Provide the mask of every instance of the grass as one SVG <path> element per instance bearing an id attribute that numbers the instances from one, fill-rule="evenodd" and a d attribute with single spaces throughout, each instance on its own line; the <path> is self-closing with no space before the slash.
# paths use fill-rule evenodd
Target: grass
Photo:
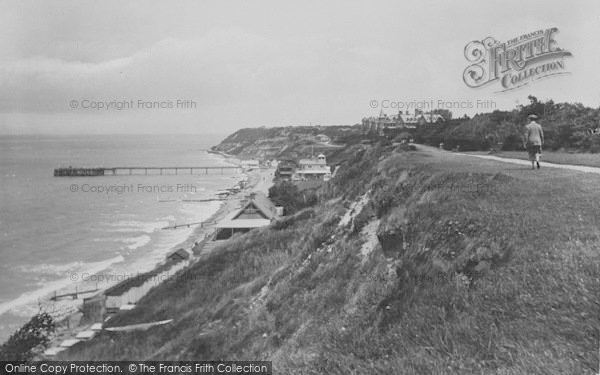
<path id="1" fill-rule="evenodd" d="M 544 161 L 558 164 L 582 165 L 596 167 L 600 167 L 600 154 L 582 153 L 570 153 L 562 151 L 549 151 L 543 150 L 541 160 L 543 163 Z M 520 159 L 523 160 L 529 160 L 526 151 L 502 151 L 492 154 L 492 155 L 500 157 Z M 487 152 L 468 152 L 475 154 L 483 154 L 487 155 Z"/>
<path id="2" fill-rule="evenodd" d="M 366 374 L 392 373 L 415 374 L 595 374 L 598 370 L 598 297 L 600 293 L 600 203 L 597 192 L 598 176 L 559 170 L 542 170 L 535 174 L 524 168 L 448 153 L 424 152 L 395 152 L 393 148 L 358 148 L 341 172 L 320 194 L 321 203 L 279 223 L 233 239 L 227 246 L 149 293 L 133 311 L 120 314 L 110 324 L 117 325 L 175 318 L 172 325 L 129 334 L 103 335 L 67 351 L 60 359 L 272 359 L 276 373 L 291 374 L 343 373 Z M 347 227 L 337 226 L 349 203 L 369 191 L 370 201 Z M 363 257 L 361 228 L 378 221 L 379 246 Z"/>

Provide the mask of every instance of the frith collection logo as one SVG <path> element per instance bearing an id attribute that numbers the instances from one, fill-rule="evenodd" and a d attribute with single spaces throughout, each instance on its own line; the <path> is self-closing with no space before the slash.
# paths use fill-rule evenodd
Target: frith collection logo
<path id="1" fill-rule="evenodd" d="M 473 88 L 477 88 L 498 81 L 503 88 L 497 92 L 512 90 L 524 86 L 534 81 L 545 77 L 568 74 L 565 68 L 564 58 L 572 55 L 569 51 L 559 48 L 554 38 L 554 34 L 558 32 L 558 28 L 551 28 L 522 35 L 502 43 L 491 37 L 486 38 L 481 41 L 473 41 L 466 45 L 464 52 L 465 57 L 471 64 L 464 70 L 463 79 L 466 85 Z"/>

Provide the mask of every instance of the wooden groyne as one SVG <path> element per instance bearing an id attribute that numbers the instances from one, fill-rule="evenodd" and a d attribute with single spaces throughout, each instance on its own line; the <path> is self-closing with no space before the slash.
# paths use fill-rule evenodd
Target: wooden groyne
<path id="1" fill-rule="evenodd" d="M 164 230 L 169 229 L 174 229 L 186 227 L 189 228 L 190 226 L 201 225 L 199 226 L 203 227 L 206 225 L 212 225 L 216 224 L 216 223 L 217 222 L 214 220 L 210 221 L 196 222 L 180 224 L 164 227 L 160 229 Z"/>
<path id="2" fill-rule="evenodd" d="M 97 288 L 80 291 L 78 291 L 77 287 L 76 287 L 74 292 L 70 292 L 58 295 L 55 290 L 53 297 L 52 295 L 49 299 L 53 301 L 58 301 L 59 299 L 68 298 L 74 299 L 78 299 L 79 295 L 93 293 L 98 291 L 100 290 L 97 286 L 95 287 Z"/>
<path id="3" fill-rule="evenodd" d="M 198 174 L 218 171 L 222 174 L 228 170 L 238 170 L 242 167 L 236 166 L 208 166 L 174 167 L 145 167 L 136 166 L 134 167 L 106 167 L 84 168 L 75 167 L 59 168 L 54 169 L 54 177 L 75 177 L 94 176 L 117 175 L 176 175 L 180 173 Z"/>

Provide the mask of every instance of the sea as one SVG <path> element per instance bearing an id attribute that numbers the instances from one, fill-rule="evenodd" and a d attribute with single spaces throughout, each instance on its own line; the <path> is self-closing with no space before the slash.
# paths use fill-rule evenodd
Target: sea
<path id="1" fill-rule="evenodd" d="M 206 151 L 225 136 L 179 135 L 14 136 L 2 135 L 0 141 L 0 343 L 40 310 L 60 316 L 76 309 L 84 297 L 93 295 L 95 289 L 105 289 L 118 282 L 149 270 L 164 260 L 167 253 L 180 247 L 191 248 L 198 230 L 194 225 L 173 229 L 161 229 L 170 226 L 206 221 L 218 210 L 223 202 L 215 200 L 217 192 L 231 187 L 247 177 L 238 170 L 193 171 L 163 171 L 163 176 L 157 171 L 134 171 L 133 175 L 119 174 L 115 176 L 77 177 L 53 177 L 53 170 L 58 167 L 183 166 L 231 166 L 230 160 Z M 82 291 L 77 300 L 64 298 L 52 303 L 49 296 Z"/>

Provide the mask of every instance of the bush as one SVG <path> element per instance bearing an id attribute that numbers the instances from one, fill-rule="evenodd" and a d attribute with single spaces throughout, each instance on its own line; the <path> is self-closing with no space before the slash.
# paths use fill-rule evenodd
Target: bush
<path id="1" fill-rule="evenodd" d="M 54 320 L 47 312 L 40 312 L 12 335 L 9 338 L 0 348 L 0 360 L 7 361 L 27 361 L 32 359 L 35 351 L 46 347 L 49 342 L 49 336 L 54 332 L 55 328 Z"/>
<path id="2" fill-rule="evenodd" d="M 589 150 L 592 153 L 600 153 L 600 136 L 598 135 L 594 135 L 596 136 L 592 136 L 591 143 Z"/>
<path id="3" fill-rule="evenodd" d="M 287 217 L 274 223 L 272 227 L 275 230 L 279 230 L 288 229 L 288 228 L 298 224 L 300 222 L 312 218 L 315 214 L 314 210 L 308 209 L 298 213 L 295 215 Z"/>
<path id="4" fill-rule="evenodd" d="M 513 134 L 506 137 L 503 142 L 502 150 L 505 151 L 509 151 L 522 150 L 522 143 L 523 143 L 520 137 L 514 134 Z"/>
<path id="5" fill-rule="evenodd" d="M 291 182 L 287 181 L 283 181 L 277 183 L 269 189 L 269 197 L 275 205 L 283 207 L 285 215 L 291 215 L 302 209 L 316 204 L 318 200 L 316 193 L 309 190 L 301 192 L 299 191 L 298 187 Z"/>

